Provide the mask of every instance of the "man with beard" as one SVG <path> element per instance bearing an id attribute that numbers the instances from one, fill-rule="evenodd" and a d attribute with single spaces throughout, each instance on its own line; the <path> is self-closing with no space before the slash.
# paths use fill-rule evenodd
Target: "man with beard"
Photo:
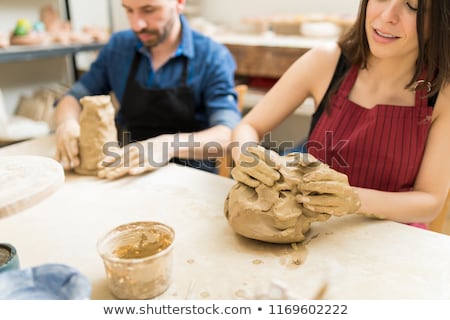
<path id="1" fill-rule="evenodd" d="M 113 34 L 110 40 L 102 49 L 88 72 L 82 76 L 59 102 L 56 109 L 56 137 L 57 151 L 55 157 L 67 169 L 73 169 L 79 165 L 78 145 L 80 104 L 79 99 L 85 96 L 102 95 L 114 93 L 120 106 L 115 118 L 123 148 L 114 152 L 106 150 L 105 155 L 109 155 L 99 165 L 99 177 L 116 178 L 129 174 L 133 175 L 153 170 L 171 161 L 214 172 L 214 161 L 210 161 L 213 151 L 216 157 L 229 142 L 232 128 L 239 122 L 241 116 L 237 106 L 237 97 L 234 88 L 234 73 L 236 65 L 229 51 L 222 45 L 191 29 L 181 13 L 186 0 L 121 0 L 132 29 Z"/>

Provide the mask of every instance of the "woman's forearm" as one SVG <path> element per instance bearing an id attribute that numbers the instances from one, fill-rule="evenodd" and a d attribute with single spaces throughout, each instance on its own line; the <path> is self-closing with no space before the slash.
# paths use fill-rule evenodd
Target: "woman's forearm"
<path id="1" fill-rule="evenodd" d="M 233 130 L 231 138 L 231 143 L 232 149 L 231 149 L 233 161 L 237 161 L 237 160 L 242 152 L 242 148 L 246 145 L 250 143 L 258 143 L 261 138 L 256 131 L 251 125 L 244 122 L 242 122 Z"/>
<path id="2" fill-rule="evenodd" d="M 355 188 L 361 200 L 361 206 L 358 213 L 365 215 L 405 223 L 421 222 L 428 223 L 434 219 L 442 208 L 446 195 L 436 195 L 421 191 L 399 192 L 387 192 L 369 189 L 359 188 Z"/>

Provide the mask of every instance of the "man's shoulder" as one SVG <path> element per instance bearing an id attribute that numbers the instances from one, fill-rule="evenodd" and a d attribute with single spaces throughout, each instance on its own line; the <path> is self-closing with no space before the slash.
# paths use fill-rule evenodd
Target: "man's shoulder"
<path id="1" fill-rule="evenodd" d="M 195 39 L 201 41 L 205 41 L 209 42 L 210 41 L 214 42 L 214 40 L 209 36 L 196 30 L 191 28 L 190 30 L 194 38 Z"/>
<path id="2" fill-rule="evenodd" d="M 228 54 L 229 52 L 226 46 L 218 42 L 212 38 L 195 30 L 192 30 L 192 35 L 193 41 L 196 51 L 213 53 L 218 54 L 222 54 L 226 53 Z"/>

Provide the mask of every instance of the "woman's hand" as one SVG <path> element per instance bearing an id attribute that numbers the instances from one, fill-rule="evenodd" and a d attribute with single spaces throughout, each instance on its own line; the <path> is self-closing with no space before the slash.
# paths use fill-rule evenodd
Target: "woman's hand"
<path id="1" fill-rule="evenodd" d="M 360 208 L 361 204 L 358 194 L 349 184 L 347 176 L 332 169 L 323 164 L 315 170 L 304 174 L 299 185 L 300 194 L 296 196 L 297 201 L 310 210 L 316 212 L 325 213 L 338 216 L 355 213 Z"/>
<path id="2" fill-rule="evenodd" d="M 281 176 L 278 170 L 281 167 L 282 161 L 281 157 L 276 153 L 258 145 L 255 144 L 250 146 L 240 154 L 239 158 L 231 172 L 232 177 L 237 181 L 242 183 L 250 187 L 255 188 L 262 183 L 268 186 L 272 186 L 279 180 Z"/>

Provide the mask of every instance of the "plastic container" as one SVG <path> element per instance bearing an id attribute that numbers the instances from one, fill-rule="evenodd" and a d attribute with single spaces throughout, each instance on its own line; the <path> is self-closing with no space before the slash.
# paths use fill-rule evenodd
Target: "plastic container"
<path id="1" fill-rule="evenodd" d="M 175 234 L 172 228 L 162 223 L 150 221 L 141 221 L 118 226 L 101 237 L 97 244 L 97 251 L 103 260 L 108 281 L 108 286 L 112 294 L 119 299 L 148 299 L 153 298 L 165 292 L 171 284 L 172 276 L 172 256 Z"/>

